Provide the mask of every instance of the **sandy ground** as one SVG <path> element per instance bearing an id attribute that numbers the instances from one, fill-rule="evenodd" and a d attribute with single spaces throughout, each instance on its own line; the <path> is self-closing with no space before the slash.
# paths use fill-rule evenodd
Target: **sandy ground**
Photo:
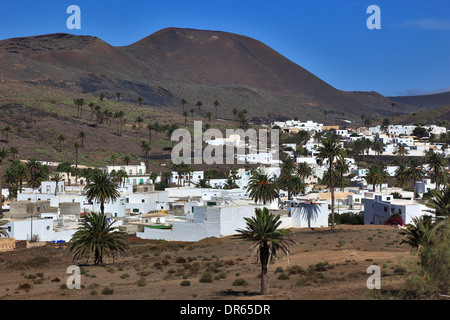
<path id="1" fill-rule="evenodd" d="M 362 300 L 380 299 L 380 291 L 400 289 L 403 283 L 402 276 L 393 271 L 410 259 L 410 248 L 406 245 L 398 245 L 401 239 L 396 228 L 389 226 L 338 226 L 334 232 L 329 229 L 292 229 L 292 236 L 299 244 L 291 247 L 290 261 L 282 253 L 278 259 L 269 265 L 269 278 L 270 294 L 260 296 L 260 269 L 249 242 L 230 237 L 224 238 L 210 238 L 194 243 L 180 243 L 152 241 L 129 237 L 130 249 L 127 256 L 116 262 L 106 258 L 104 264 L 96 266 L 90 263 L 81 266 L 80 289 L 67 289 L 67 279 L 72 275 L 67 273 L 67 267 L 77 264 L 67 252 L 67 244 L 51 244 L 38 248 L 17 250 L 0 254 L 0 296 L 2 300 L 185 300 L 193 301 L 200 300 Z M 381 268 L 381 290 L 368 290 L 367 285 L 367 267 L 375 264 Z M 205 274 L 211 275 L 212 282 L 199 281 Z M 81 264 L 87 261 L 77 261 Z"/>

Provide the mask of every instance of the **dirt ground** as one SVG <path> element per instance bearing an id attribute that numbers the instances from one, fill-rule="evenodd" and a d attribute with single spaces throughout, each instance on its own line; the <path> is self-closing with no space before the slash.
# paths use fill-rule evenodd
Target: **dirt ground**
<path id="1" fill-rule="evenodd" d="M 405 261 L 411 258 L 409 245 L 399 245 L 401 238 L 396 228 L 391 226 L 338 226 L 334 232 L 329 229 L 293 229 L 291 238 L 297 241 L 299 245 L 291 246 L 290 263 L 281 251 L 279 259 L 269 265 L 269 280 L 270 294 L 260 296 L 260 268 L 249 242 L 230 237 L 222 238 L 210 238 L 194 243 L 151 241 L 129 236 L 130 249 L 126 257 L 116 261 L 106 258 L 104 264 L 96 266 L 90 263 L 81 266 L 81 289 L 68 289 L 66 283 L 71 274 L 67 273 L 67 267 L 77 264 L 67 252 L 67 244 L 48 244 L 42 247 L 12 251 L 0 254 L 0 296 L 2 300 L 210 300 L 355 300 L 392 299 L 391 295 L 387 297 L 381 293 L 399 290 L 403 283 Z M 366 272 L 369 265 L 378 265 L 381 270 L 381 290 L 368 290 L 366 280 L 372 275 Z M 205 281 L 205 274 L 210 274 L 209 281 Z M 78 261 L 79 265 L 87 261 Z"/>

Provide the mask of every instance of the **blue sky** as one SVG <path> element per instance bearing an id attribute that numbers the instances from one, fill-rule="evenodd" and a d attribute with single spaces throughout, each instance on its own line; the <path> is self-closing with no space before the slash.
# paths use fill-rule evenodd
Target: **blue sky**
<path id="1" fill-rule="evenodd" d="M 0 5 L 0 39 L 61 32 L 96 36 L 115 46 L 129 45 L 165 27 L 177 27 L 225 31 L 248 36 L 259 40 L 338 89 L 352 91 L 376 91 L 386 96 L 424 94 L 450 90 L 450 2 L 443 0 L 424 1 L 408 0 L 258 0 L 208 0 L 127 0 L 52 0 L 32 1 L 3 1 Z M 66 23 L 68 16 L 66 10 L 69 5 L 78 5 L 81 10 L 81 30 L 69 30 Z M 381 11 L 381 29 L 369 30 L 365 21 L 372 15 L 365 12 L 370 5 L 377 5 Z"/>

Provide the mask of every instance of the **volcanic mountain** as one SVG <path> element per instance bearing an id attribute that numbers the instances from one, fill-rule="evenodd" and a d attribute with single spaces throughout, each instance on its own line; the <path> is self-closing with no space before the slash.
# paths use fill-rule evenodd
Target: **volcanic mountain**
<path id="1" fill-rule="evenodd" d="M 174 28 L 166 28 L 130 45 L 118 47 L 111 45 L 96 37 L 65 34 L 54 34 L 4 40 L 0 42 L 1 82 L 18 82 L 38 86 L 67 88 L 81 94 L 96 96 L 103 92 L 108 97 L 114 97 L 117 91 L 121 92 L 122 99 L 135 102 L 139 95 L 147 105 L 179 113 L 181 98 L 188 101 L 187 110 L 194 108 L 197 101 L 202 101 L 204 109 L 213 109 L 213 101 L 219 101 L 218 115 L 224 117 L 232 117 L 232 109 L 247 109 L 251 117 L 275 116 L 293 118 L 323 120 L 325 110 L 329 113 L 329 118 L 358 120 L 362 113 L 367 117 L 382 117 L 391 115 L 391 100 L 375 92 L 349 92 L 338 90 L 261 42 L 245 36 L 225 32 Z M 413 112 L 419 108 L 405 103 L 396 102 L 396 113 Z"/>

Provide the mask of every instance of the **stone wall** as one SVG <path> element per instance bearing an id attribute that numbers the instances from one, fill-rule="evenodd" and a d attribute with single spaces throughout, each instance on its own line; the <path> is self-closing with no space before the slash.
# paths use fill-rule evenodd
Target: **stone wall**
<path id="1" fill-rule="evenodd" d="M 3 252 L 12 251 L 16 249 L 16 240 L 13 238 L 0 238 L 0 252 Z"/>

